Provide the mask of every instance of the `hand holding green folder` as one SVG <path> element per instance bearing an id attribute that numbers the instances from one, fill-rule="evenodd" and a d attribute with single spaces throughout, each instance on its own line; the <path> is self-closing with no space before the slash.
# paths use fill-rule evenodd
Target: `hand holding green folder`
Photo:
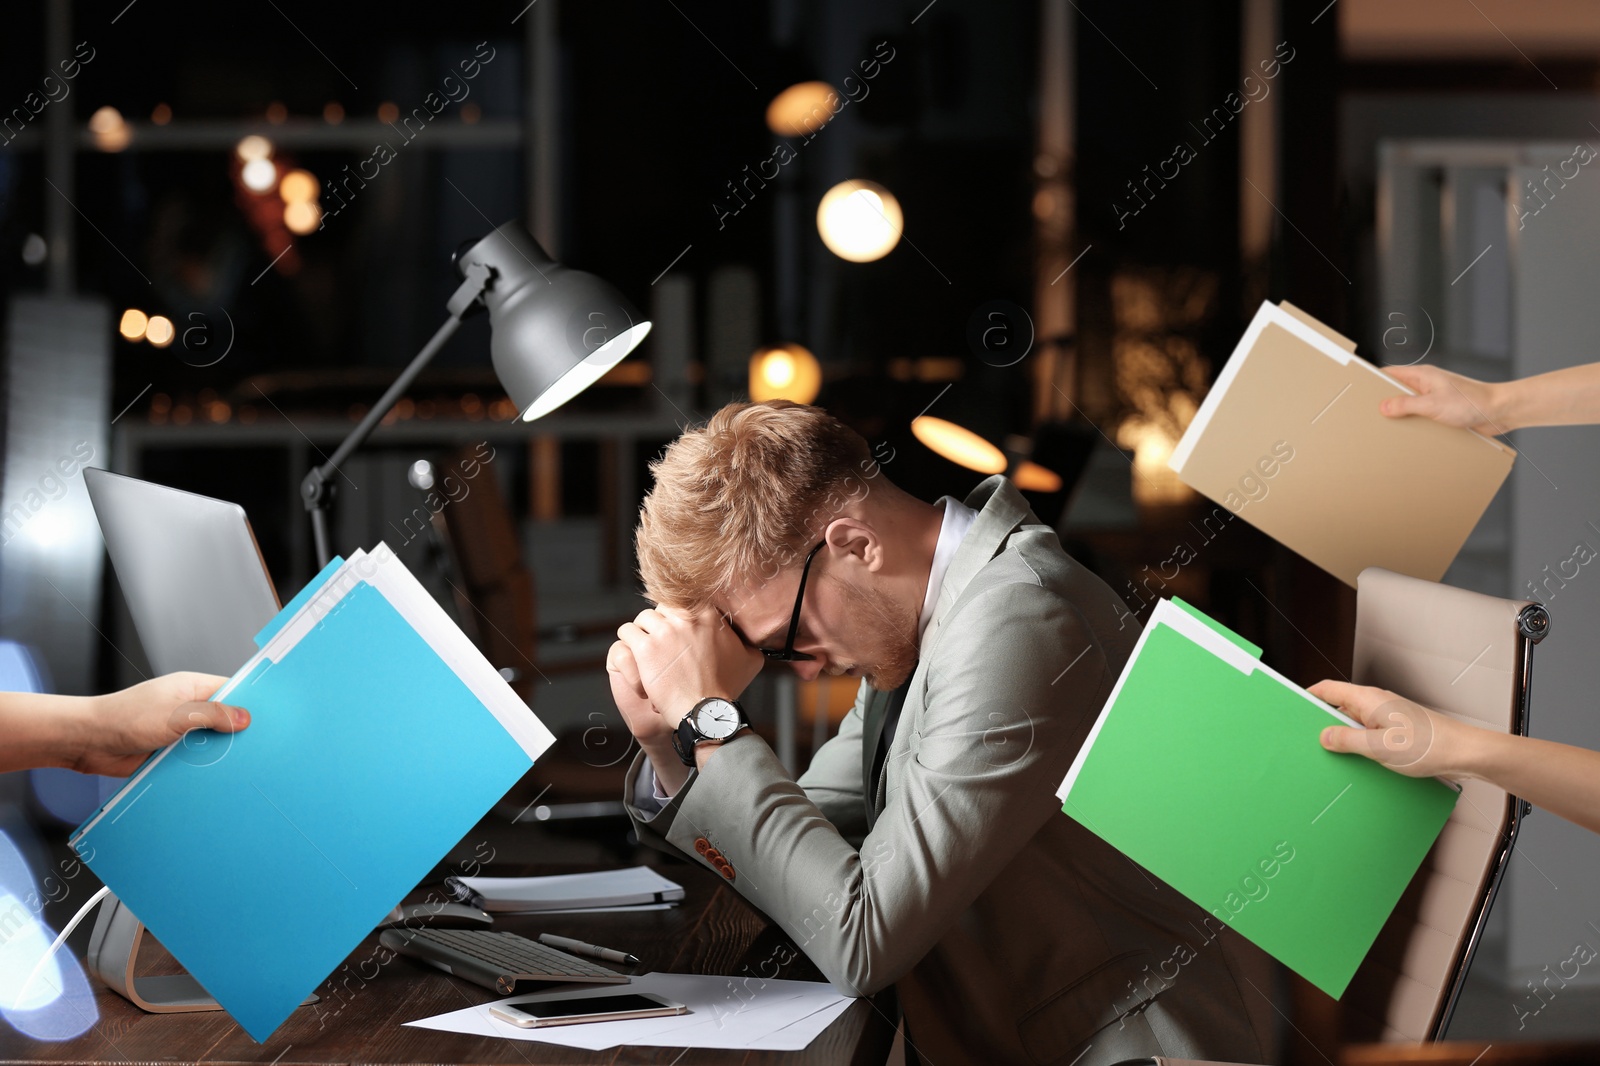
<path id="1" fill-rule="evenodd" d="M 1178 599 L 1159 602 L 1112 693 L 1058 792 L 1064 812 L 1336 999 L 1343 992 L 1451 813 L 1458 792 L 1437 780 L 1405 778 L 1361 757 L 1326 752 L 1317 741 L 1327 724 L 1357 724 L 1258 661 L 1261 650 Z"/>

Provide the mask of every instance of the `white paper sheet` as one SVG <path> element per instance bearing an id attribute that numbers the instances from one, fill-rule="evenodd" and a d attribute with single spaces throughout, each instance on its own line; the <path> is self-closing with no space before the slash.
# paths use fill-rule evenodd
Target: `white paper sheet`
<path id="1" fill-rule="evenodd" d="M 481 898 L 473 901 L 483 909 L 495 912 L 529 912 L 568 908 L 628 906 L 677 901 L 685 898 L 682 886 L 644 865 L 626 868 L 577 874 L 534 877 L 452 877 L 450 882 L 464 886 Z"/>
<path id="2" fill-rule="evenodd" d="M 498 1021 L 487 1012 L 491 1002 L 405 1024 L 410 1026 L 471 1035 L 503 1037 L 597 1051 L 619 1045 L 774 1050 L 803 1050 L 853 1002 L 826 983 L 680 974 L 651 973 L 635 977 L 625 990 L 634 993 L 651 993 L 690 1007 L 690 1014 L 669 1017 L 524 1029 Z M 535 992 L 494 1002 L 498 1004 L 522 1004 L 541 995 Z M 614 994 L 622 989 L 610 988 L 586 994 Z"/>
<path id="3" fill-rule="evenodd" d="M 556 908 L 533 911 L 496 911 L 497 914 L 520 915 L 552 915 L 599 913 L 614 915 L 636 912 L 657 911 L 674 909 L 681 905 L 678 901 L 671 902 L 610 906 Z"/>

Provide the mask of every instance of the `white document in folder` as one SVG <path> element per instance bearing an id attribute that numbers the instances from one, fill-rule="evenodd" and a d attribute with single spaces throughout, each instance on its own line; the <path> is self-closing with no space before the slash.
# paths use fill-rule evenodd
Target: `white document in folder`
<path id="1" fill-rule="evenodd" d="M 763 1050 L 803 1050 L 849 1007 L 852 1000 L 826 983 L 661 973 L 633 977 L 627 992 L 653 994 L 690 1007 L 690 1013 L 676 1016 L 524 1029 L 504 1023 L 489 1014 L 489 1006 L 525 1003 L 539 995 L 521 995 L 407 1023 L 413 1027 L 481 1036 L 495 1036 L 597 1051 L 618 1045 Z"/>

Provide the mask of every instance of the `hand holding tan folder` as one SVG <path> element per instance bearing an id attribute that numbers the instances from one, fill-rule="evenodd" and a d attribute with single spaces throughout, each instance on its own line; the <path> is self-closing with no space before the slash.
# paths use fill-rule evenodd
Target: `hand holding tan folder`
<path id="1" fill-rule="evenodd" d="M 1386 419 L 1378 410 L 1382 398 L 1411 392 L 1354 353 L 1355 344 L 1286 302 L 1262 305 L 1168 462 L 1185 483 L 1352 586 L 1361 570 L 1371 565 L 1431 581 L 1440 579 L 1510 471 L 1516 452 L 1498 441 L 1422 418 Z"/>

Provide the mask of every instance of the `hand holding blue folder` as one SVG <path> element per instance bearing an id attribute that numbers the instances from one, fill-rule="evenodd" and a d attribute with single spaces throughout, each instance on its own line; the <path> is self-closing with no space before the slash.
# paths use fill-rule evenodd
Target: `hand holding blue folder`
<path id="1" fill-rule="evenodd" d="M 386 546 L 331 564 L 257 636 L 261 649 L 213 698 L 250 708 L 252 728 L 232 737 L 200 730 L 154 756 L 71 839 L 76 852 L 225 1009 L 258 1041 L 264 1041 L 532 765 L 554 738 Z"/>

